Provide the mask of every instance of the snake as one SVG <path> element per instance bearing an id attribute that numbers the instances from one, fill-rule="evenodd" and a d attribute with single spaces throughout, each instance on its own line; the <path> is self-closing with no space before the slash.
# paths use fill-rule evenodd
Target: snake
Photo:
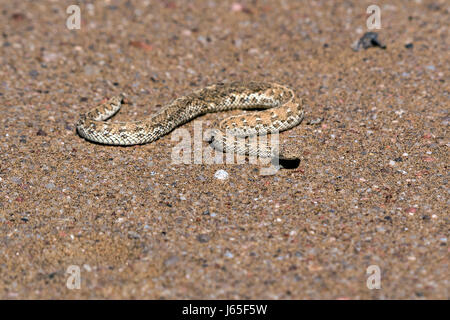
<path id="1" fill-rule="evenodd" d="M 144 144 L 153 142 L 166 135 L 176 128 L 204 114 L 238 109 L 254 111 L 238 115 L 230 116 L 221 121 L 215 120 L 212 126 L 210 143 L 212 147 L 222 152 L 232 152 L 243 155 L 286 160 L 299 159 L 300 153 L 297 148 L 284 145 L 271 145 L 267 143 L 249 143 L 250 137 L 274 134 L 293 128 L 302 122 L 304 115 L 305 98 L 297 99 L 293 91 L 288 87 L 275 83 L 271 83 L 251 81 L 246 82 L 237 81 L 225 83 L 219 83 L 196 90 L 191 93 L 175 99 L 163 107 L 154 115 L 146 119 L 137 121 L 117 122 L 106 121 L 115 115 L 119 110 L 127 95 L 123 93 L 113 97 L 89 111 L 80 115 L 76 128 L 79 135 L 89 141 L 101 144 L 125 146 Z"/>

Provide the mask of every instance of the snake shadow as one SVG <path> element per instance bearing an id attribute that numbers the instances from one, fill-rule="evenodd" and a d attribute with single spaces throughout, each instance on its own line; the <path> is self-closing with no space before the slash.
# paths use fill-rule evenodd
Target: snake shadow
<path id="1" fill-rule="evenodd" d="M 278 163 L 283 169 L 287 169 L 290 170 L 298 168 L 300 164 L 300 159 L 289 159 L 291 160 L 283 159 L 278 159 Z"/>

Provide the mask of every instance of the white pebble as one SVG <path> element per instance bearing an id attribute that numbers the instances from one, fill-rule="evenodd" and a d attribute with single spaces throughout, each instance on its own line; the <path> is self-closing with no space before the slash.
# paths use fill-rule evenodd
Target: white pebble
<path id="1" fill-rule="evenodd" d="M 236 3 L 236 2 L 232 4 L 231 9 L 234 12 L 239 12 L 243 10 L 243 5 L 239 3 Z"/>
<path id="2" fill-rule="evenodd" d="M 224 180 L 228 178 L 229 174 L 224 170 L 221 169 L 221 170 L 216 171 L 215 175 L 214 173 L 214 177 L 220 180 Z"/>
<path id="3" fill-rule="evenodd" d="M 93 269 L 89 266 L 91 265 L 85 264 L 84 263 L 83 267 L 86 271 L 91 272 L 92 270 Z"/>

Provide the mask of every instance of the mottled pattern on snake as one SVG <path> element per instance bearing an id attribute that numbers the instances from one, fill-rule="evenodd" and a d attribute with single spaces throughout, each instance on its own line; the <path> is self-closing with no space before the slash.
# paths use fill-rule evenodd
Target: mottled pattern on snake
<path id="1" fill-rule="evenodd" d="M 207 113 L 237 109 L 268 109 L 260 111 L 229 117 L 213 125 L 211 145 L 218 150 L 254 156 L 284 159 L 299 159 L 300 151 L 282 146 L 272 146 L 267 143 L 249 143 L 245 137 L 274 133 L 278 133 L 296 126 L 302 121 L 304 101 L 296 101 L 293 91 L 287 87 L 274 83 L 252 82 L 232 82 L 215 84 L 174 100 L 149 119 L 130 122 L 104 122 L 119 111 L 124 95 L 112 98 L 88 112 L 81 115 L 76 127 L 79 134 L 88 140 L 102 144 L 115 145 L 132 145 L 150 143 L 169 133 L 177 127 L 199 116 Z"/>

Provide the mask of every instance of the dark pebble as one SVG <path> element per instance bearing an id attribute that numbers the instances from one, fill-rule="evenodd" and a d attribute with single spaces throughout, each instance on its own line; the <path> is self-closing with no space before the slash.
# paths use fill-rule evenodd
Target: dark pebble
<path id="1" fill-rule="evenodd" d="M 366 32 L 359 40 L 352 45 L 352 49 L 355 51 L 360 51 L 362 47 L 363 49 L 367 49 L 371 47 L 378 47 L 386 50 L 386 46 L 379 41 L 378 38 L 378 33 L 374 32 Z"/>
<path id="2" fill-rule="evenodd" d="M 29 74 L 32 78 L 36 78 L 39 74 L 39 72 L 35 70 L 31 70 L 29 73 Z"/>
<path id="3" fill-rule="evenodd" d="M 21 21 L 25 19 L 25 15 L 22 13 L 15 13 L 11 15 L 11 18 L 16 21 Z"/>
<path id="4" fill-rule="evenodd" d="M 404 160 L 400 157 L 396 158 L 393 160 L 396 162 L 401 162 Z"/>
<path id="5" fill-rule="evenodd" d="M 197 235 L 196 239 L 198 239 L 196 240 L 202 243 L 205 243 L 209 241 L 210 239 L 210 237 L 206 234 L 199 234 L 201 235 Z"/>
<path id="6" fill-rule="evenodd" d="M 409 43 L 405 45 L 405 48 L 410 49 L 414 48 L 413 47 L 413 43 Z"/>
<path id="7" fill-rule="evenodd" d="M 128 237 L 131 239 L 138 239 L 142 237 L 137 233 L 133 231 L 128 231 Z"/>
<path id="8" fill-rule="evenodd" d="M 41 129 L 39 129 L 36 134 L 38 136 L 47 136 L 47 133 Z"/>

